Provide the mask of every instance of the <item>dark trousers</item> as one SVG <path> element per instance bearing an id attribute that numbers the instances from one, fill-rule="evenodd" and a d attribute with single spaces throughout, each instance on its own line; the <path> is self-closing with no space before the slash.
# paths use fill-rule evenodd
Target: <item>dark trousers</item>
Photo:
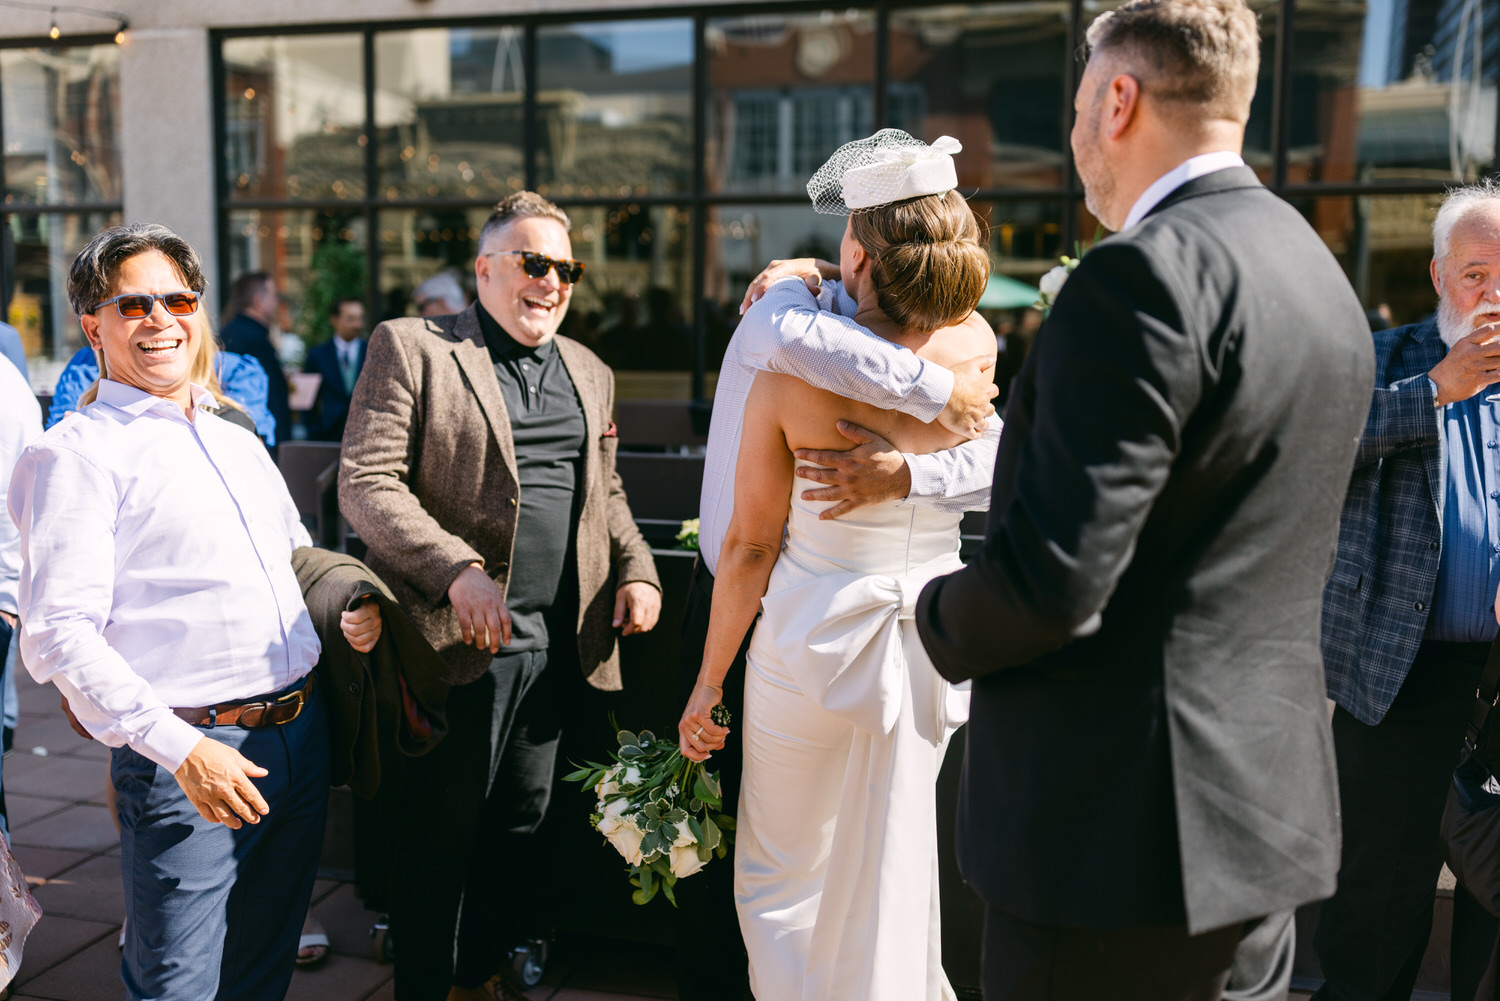
<path id="1" fill-rule="evenodd" d="M 127 998 L 157 1001 L 281 1001 L 290 985 L 301 926 L 312 895 L 327 813 L 330 759 L 328 730 L 320 694 L 316 694 L 295 721 L 248 731 L 233 725 L 200 729 L 204 736 L 231 746 L 270 774 L 253 782 L 271 809 L 258 824 L 244 824 L 237 830 L 202 819 L 168 770 L 125 746 L 112 750 L 110 775 L 117 792 L 127 931 L 121 963 Z"/>
<path id="2" fill-rule="evenodd" d="M 408 760 L 403 775 L 398 840 L 399 861 L 392 881 L 391 932 L 395 953 L 395 994 L 398 1001 L 444 1001 L 451 986 L 478 987 L 499 969 L 521 932 L 513 913 L 525 903 L 506 891 L 509 873 L 526 862 L 526 839 L 539 827 L 548 805 L 563 717 L 567 662 L 549 665 L 546 651 L 494 657 L 486 675 L 450 691 L 447 707 L 448 734 L 428 755 Z"/>
<path id="3" fill-rule="evenodd" d="M 984 1001 L 1207 1001 L 1218 1001 L 1223 996 L 1239 942 L 1255 926 L 1233 926 L 1190 937 L 1185 927 L 1105 929 L 1069 928 L 1033 923 L 992 907 L 986 909 L 982 972 Z"/>
<path id="4" fill-rule="evenodd" d="M 1430 936 L 1437 879 L 1442 865 L 1439 821 L 1489 645 L 1423 643 L 1387 716 L 1376 726 L 1366 726 L 1339 707 L 1333 720 L 1342 811 L 1343 845 L 1337 892 L 1320 910 L 1314 944 L 1326 981 L 1315 997 L 1320 1001 L 1408 1001 Z M 1455 894 L 1451 950 L 1453 1000 L 1471 1000 L 1494 946 L 1500 924 L 1462 892 Z"/>
<path id="5" fill-rule="evenodd" d="M 715 858 L 700 872 L 675 884 L 678 907 L 674 914 L 677 957 L 678 997 L 684 1001 L 733 1001 L 751 996 L 748 989 L 748 960 L 733 899 L 733 854 L 722 860 Z M 679 680 L 681 701 L 684 706 L 694 686 L 702 659 L 711 608 L 713 578 L 700 557 L 696 562 L 683 618 Z M 725 748 L 712 754 L 708 765 L 719 772 L 726 812 L 736 813 L 742 766 L 742 744 L 736 730 L 743 720 L 743 701 L 747 636 L 723 682 L 723 702 L 734 716 Z"/>

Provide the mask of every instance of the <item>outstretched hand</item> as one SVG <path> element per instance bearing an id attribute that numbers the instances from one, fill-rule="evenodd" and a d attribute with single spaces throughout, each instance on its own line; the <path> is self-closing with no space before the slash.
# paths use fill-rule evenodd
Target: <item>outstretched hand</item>
<path id="1" fill-rule="evenodd" d="M 679 723 L 679 749 L 686 758 L 700 762 L 707 760 L 711 752 L 724 747 L 730 730 L 713 723 L 710 712 L 722 699 L 722 688 L 701 683 L 695 686 Z"/>
<path id="2" fill-rule="evenodd" d="M 836 501 L 834 505 L 818 513 L 820 520 L 835 519 L 861 506 L 907 497 L 911 487 L 910 471 L 903 454 L 878 434 L 857 424 L 840 420 L 836 426 L 840 434 L 855 443 L 855 447 L 846 451 L 798 449 L 793 453 L 797 459 L 819 465 L 796 467 L 797 477 L 824 483 L 825 487 L 803 491 L 800 498 L 807 500 Z"/>

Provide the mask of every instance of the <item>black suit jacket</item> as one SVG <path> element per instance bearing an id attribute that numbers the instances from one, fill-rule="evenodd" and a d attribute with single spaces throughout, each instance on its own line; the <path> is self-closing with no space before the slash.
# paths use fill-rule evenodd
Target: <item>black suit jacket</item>
<path id="1" fill-rule="evenodd" d="M 991 905 L 1037 923 L 1104 928 L 1186 923 L 1195 934 L 1331 895 L 1340 856 L 1337 791 L 1319 648 L 1320 593 L 1332 563 L 1341 504 L 1371 395 L 1374 356 L 1364 312 L 1330 252 L 1297 212 L 1264 189 L 1247 167 L 1209 174 L 1181 186 L 1137 227 L 1099 243 L 1069 278 L 1018 379 L 1004 417 L 985 544 L 968 568 L 929 584 L 918 603 L 917 625 L 939 671 L 951 679 L 975 679 L 957 839 L 963 872 Z"/>
<path id="2" fill-rule="evenodd" d="M 304 371 L 319 374 L 322 378 L 317 399 L 308 414 L 309 436 L 312 440 L 341 441 L 352 394 L 345 389 L 335 344 L 331 340 L 309 350 L 304 365 Z M 361 337 L 356 343 L 356 376 L 363 367 L 365 359 L 367 340 Z"/>
<path id="3" fill-rule="evenodd" d="M 288 384 L 275 348 L 271 343 L 267 326 L 244 314 L 238 314 L 224 325 L 219 334 L 225 350 L 254 357 L 260 364 L 268 376 L 267 406 L 275 421 L 277 444 L 290 440 L 291 428 Z"/>

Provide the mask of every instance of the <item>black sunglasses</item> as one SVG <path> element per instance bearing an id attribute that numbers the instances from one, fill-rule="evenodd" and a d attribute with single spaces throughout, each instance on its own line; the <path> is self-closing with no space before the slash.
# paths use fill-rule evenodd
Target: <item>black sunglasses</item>
<path id="1" fill-rule="evenodd" d="M 122 318 L 133 319 L 144 318 L 152 312 L 155 302 L 160 300 L 169 314 L 183 316 L 194 314 L 198 307 L 199 298 L 196 293 L 187 291 L 161 294 L 123 294 L 96 304 L 88 313 L 94 313 L 106 306 L 113 304 Z"/>
<path id="2" fill-rule="evenodd" d="M 585 267 L 583 262 L 569 259 L 557 260 L 532 251 L 521 250 L 517 251 L 497 252 L 504 254 L 522 256 L 521 266 L 528 277 L 532 279 L 539 279 L 546 275 L 549 270 L 555 268 L 560 282 L 564 284 L 572 284 L 579 281 Z"/>

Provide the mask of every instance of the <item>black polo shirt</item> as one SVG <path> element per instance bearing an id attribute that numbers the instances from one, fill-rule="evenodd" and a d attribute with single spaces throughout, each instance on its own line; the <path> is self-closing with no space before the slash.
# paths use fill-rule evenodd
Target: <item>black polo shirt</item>
<path id="1" fill-rule="evenodd" d="M 576 596 L 565 592 L 567 585 L 576 591 L 575 554 L 578 492 L 587 433 L 582 406 L 572 380 L 552 339 L 534 348 L 517 342 L 480 305 L 476 310 L 510 419 L 520 490 L 520 497 L 507 603 L 512 615 L 512 641 L 502 654 L 546 649 L 549 641 L 548 618 L 572 635 L 574 624 L 557 613 L 576 608 Z"/>

